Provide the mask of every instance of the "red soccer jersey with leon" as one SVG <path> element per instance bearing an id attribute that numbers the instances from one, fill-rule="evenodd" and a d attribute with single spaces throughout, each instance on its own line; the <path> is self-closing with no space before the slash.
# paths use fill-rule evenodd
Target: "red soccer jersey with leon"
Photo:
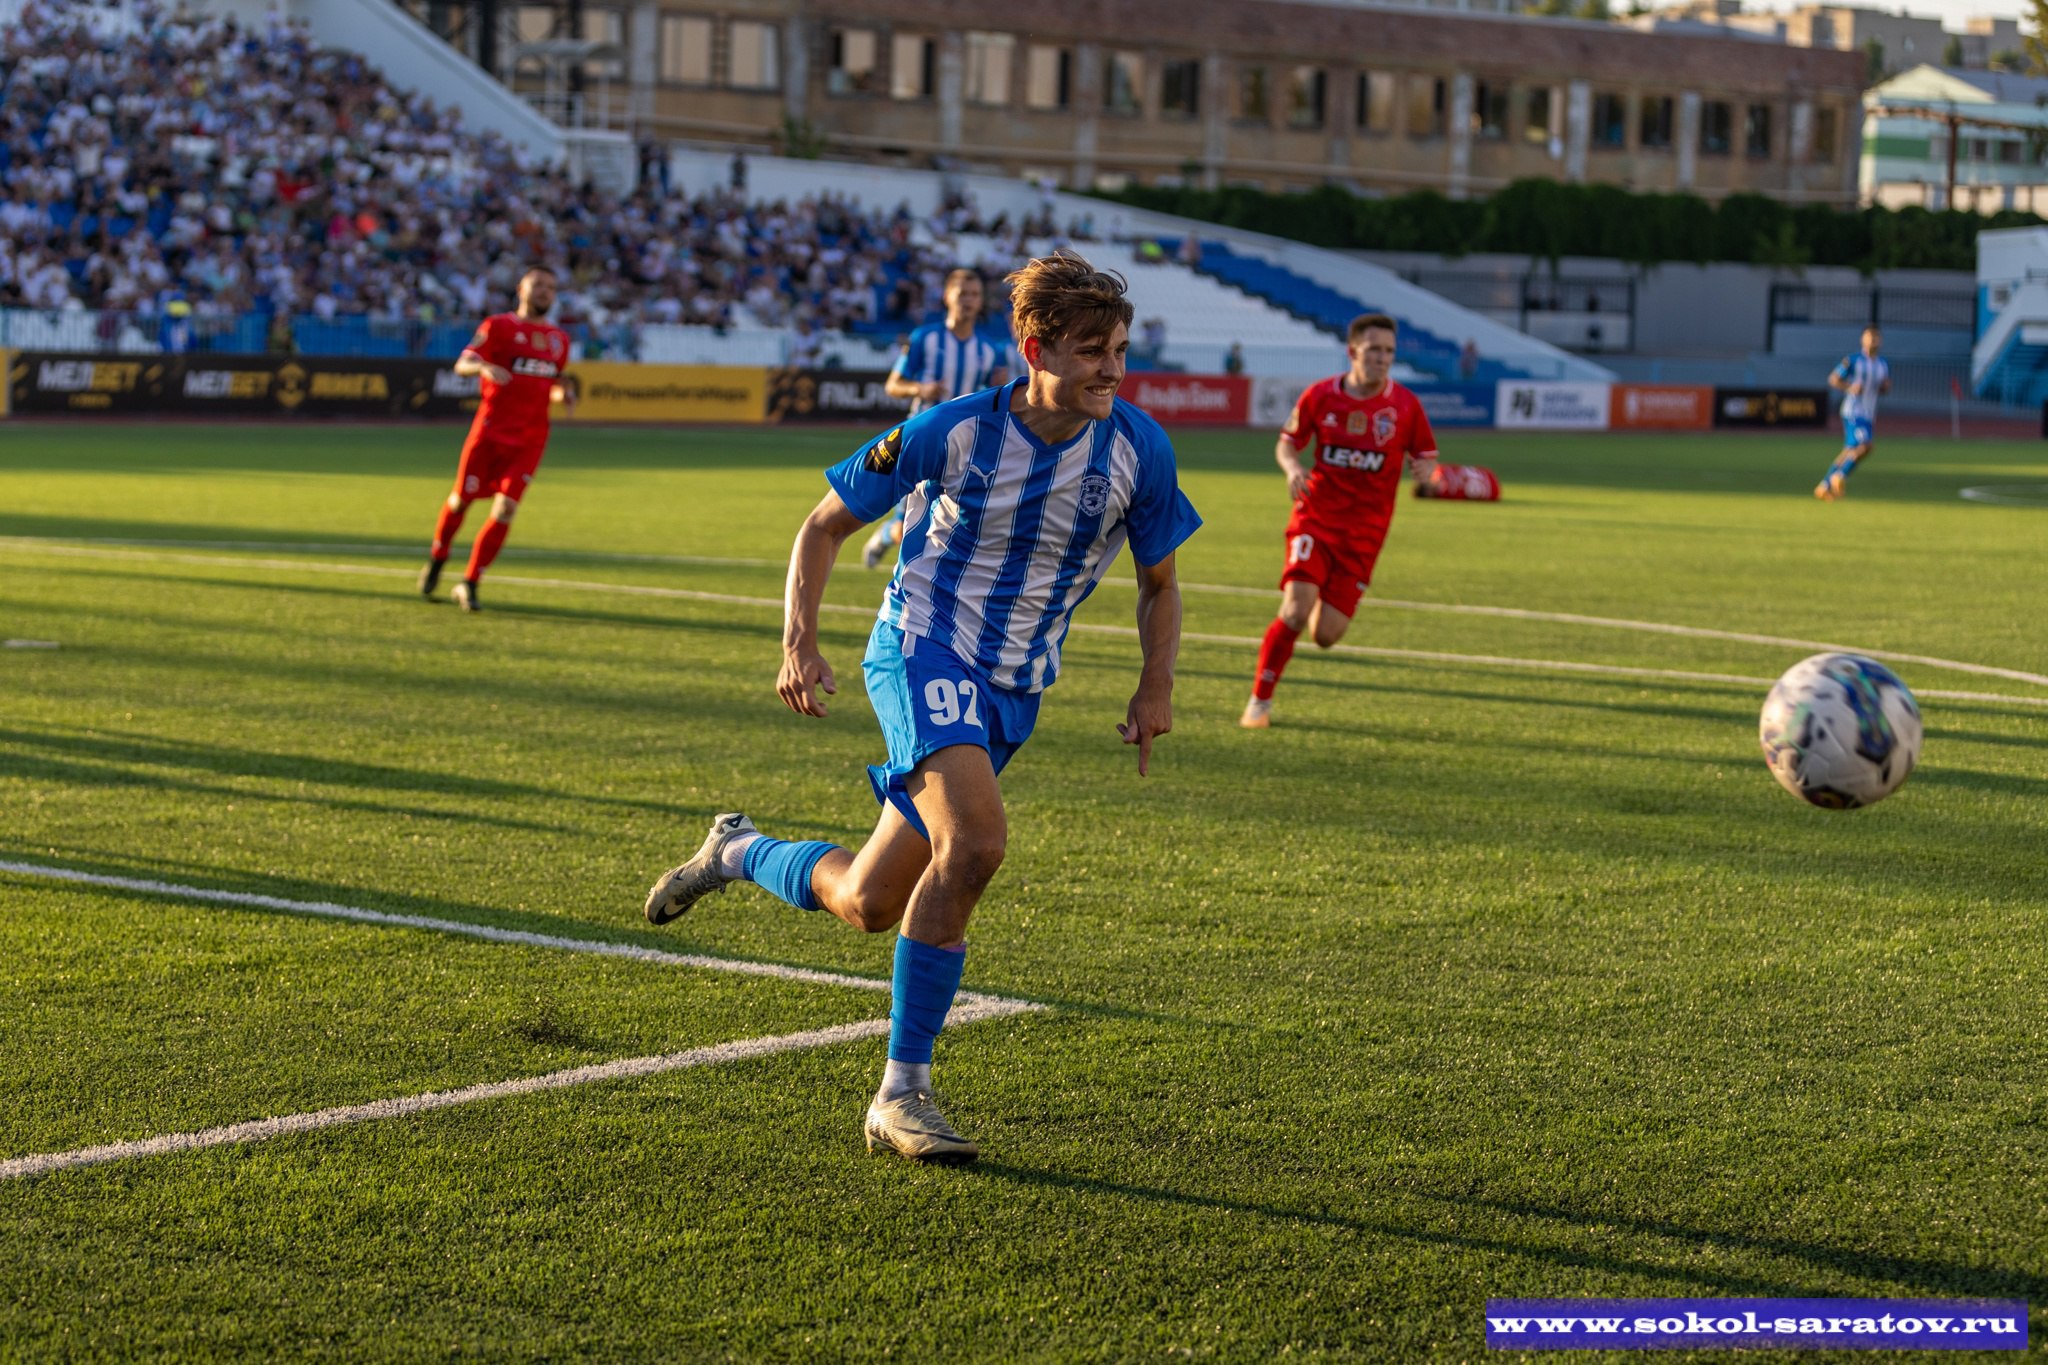
<path id="1" fill-rule="evenodd" d="M 496 384 L 486 375 L 481 378 L 481 401 L 471 433 L 496 445 L 537 449 L 546 443 L 549 431 L 549 402 L 569 357 L 569 338 L 564 331 L 544 321 L 532 321 L 507 313 L 486 318 L 466 350 L 510 372 L 509 383 Z"/>
<path id="2" fill-rule="evenodd" d="M 1404 457 L 1435 458 L 1436 442 L 1425 411 L 1413 392 L 1390 380 L 1380 394 L 1359 400 L 1346 392 L 1341 374 L 1309 387 L 1299 399 L 1282 435 L 1299 451 L 1314 440 L 1318 450 L 1305 495 L 1295 507 L 1287 530 L 1290 537 L 1305 532 L 1367 554 L 1378 551 L 1389 525 L 1401 481 Z"/>

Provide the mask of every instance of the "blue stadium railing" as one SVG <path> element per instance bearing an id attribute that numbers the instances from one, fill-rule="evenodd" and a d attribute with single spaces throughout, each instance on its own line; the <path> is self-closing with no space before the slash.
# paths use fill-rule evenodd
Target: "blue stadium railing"
<path id="1" fill-rule="evenodd" d="M 255 312 L 225 317 L 192 316 L 176 322 L 161 314 L 0 308 L 0 346 L 18 349 L 87 352 L 177 351 L 224 354 L 262 354 L 272 349 L 274 316 Z M 291 319 L 290 350 L 307 355 L 370 357 L 455 357 L 473 336 L 473 322 L 386 321 L 357 316 L 326 318 L 308 314 Z"/>
<path id="2" fill-rule="evenodd" d="M 1265 301 L 1340 338 L 1344 336 L 1351 320 L 1362 313 L 1377 311 L 1374 305 L 1265 261 L 1235 252 L 1224 242 L 1203 239 L 1197 271 Z M 1462 378 L 1487 383 L 1527 377 L 1522 371 L 1483 357 L 1471 375 L 1461 373 L 1461 345 L 1416 325 L 1412 319 L 1401 318 L 1401 361 L 1445 380 Z M 1160 243 L 1170 256 L 1179 249 L 1179 242 Z"/>

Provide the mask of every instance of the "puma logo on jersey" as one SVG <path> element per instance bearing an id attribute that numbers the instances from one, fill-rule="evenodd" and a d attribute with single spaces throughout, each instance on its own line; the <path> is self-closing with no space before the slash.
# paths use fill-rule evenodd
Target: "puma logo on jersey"
<path id="1" fill-rule="evenodd" d="M 1359 450 L 1340 447 L 1325 447 L 1318 455 L 1318 463 L 1340 468 L 1347 468 L 1370 472 L 1379 472 L 1384 466 L 1386 457 L 1384 452 Z"/>

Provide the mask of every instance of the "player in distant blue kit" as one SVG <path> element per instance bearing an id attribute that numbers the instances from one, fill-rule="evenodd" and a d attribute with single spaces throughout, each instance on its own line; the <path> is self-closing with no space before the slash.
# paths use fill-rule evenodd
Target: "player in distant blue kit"
<path id="1" fill-rule="evenodd" d="M 1171 693 L 1182 618 L 1174 551 L 1201 523 L 1179 486 L 1173 450 L 1158 423 L 1119 398 L 1132 311 L 1122 279 L 1066 254 L 1031 261 L 1010 277 L 1026 378 L 929 409 L 874 440 L 826 473 L 830 490 L 805 521 L 792 550 L 778 695 L 798 715 L 825 716 L 819 693 L 836 694 L 835 674 L 818 649 L 818 614 L 827 579 L 843 542 L 900 500 L 908 500 L 907 535 L 862 664 L 868 695 L 886 740 L 887 760 L 867 770 L 882 812 L 872 835 L 857 852 L 828 843 L 767 838 L 742 813 L 719 814 L 697 855 L 656 882 L 645 904 L 649 921 L 664 924 L 732 881 L 751 881 L 799 909 L 823 909 L 869 933 L 902 926 L 896 941 L 888 1067 L 864 1122 L 868 1144 L 920 1160 L 966 1161 L 979 1153 L 935 1108 L 929 1073 L 933 1046 L 961 982 L 968 919 L 1005 857 L 1007 820 L 998 775 L 1032 733 L 1043 690 L 1055 680 L 1070 619 L 1129 540 L 1136 562 L 1142 671 L 1119 732 L 1147 773 L 1151 742 L 1171 729 Z"/>
<path id="2" fill-rule="evenodd" d="M 910 399 L 912 416 L 936 404 L 1003 383 L 1009 377 L 1007 348 L 990 342 L 975 331 L 983 307 L 984 285 L 978 271 L 962 267 L 948 273 L 942 292 L 946 313 L 945 324 L 927 324 L 914 330 L 887 378 L 885 388 L 892 397 Z M 863 550 L 864 567 L 874 570 L 901 541 L 906 520 L 900 503 L 869 539 Z"/>
<path id="3" fill-rule="evenodd" d="M 1861 335 L 1860 354 L 1845 358 L 1829 376 L 1829 386 L 1845 393 L 1841 406 L 1845 446 L 1814 490 L 1816 497 L 1827 502 L 1839 499 L 1845 491 L 1847 479 L 1871 450 L 1879 396 L 1890 392 L 1889 364 L 1880 358 L 1881 332 L 1876 326 L 1867 327 Z"/>

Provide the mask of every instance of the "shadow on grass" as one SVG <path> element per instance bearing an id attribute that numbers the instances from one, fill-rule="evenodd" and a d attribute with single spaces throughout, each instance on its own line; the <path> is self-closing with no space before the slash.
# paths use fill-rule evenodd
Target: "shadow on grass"
<path id="1" fill-rule="evenodd" d="M 558 834 L 584 833 L 579 827 L 486 814 L 466 809 L 445 809 L 221 784 L 168 775 L 97 760 L 72 760 L 15 753 L 5 756 L 5 776 L 82 788 L 119 789 L 182 793 L 248 802 L 273 802 L 384 816 L 455 822 L 463 826 L 482 825 L 503 829 Z"/>
<path id="2" fill-rule="evenodd" d="M 1543 1218 L 1589 1229 L 1621 1229 L 1687 1244 L 1700 1251 L 1744 1251 L 1802 1261 L 1812 1267 L 1817 1277 L 1800 1279 L 1668 1265 L 1613 1254 L 1439 1230 L 1382 1219 L 1357 1218 L 1316 1210 L 1237 1200 L 983 1161 L 961 1169 L 967 1178 L 989 1178 L 1018 1185 L 1094 1197 L 1103 1196 L 1339 1229 L 1367 1237 L 1537 1261 L 1578 1270 L 1665 1280 L 1706 1287 L 1727 1294 L 1760 1297 L 1807 1297 L 1846 1290 L 1839 1277 L 1853 1277 L 1903 1286 L 1920 1293 L 2028 1299 L 2037 1303 L 2048 1290 L 2048 1277 L 2007 1269 L 1992 1269 L 1871 1253 L 1819 1243 L 1716 1232 L 1671 1223 L 1489 1201 L 1431 1198 L 1491 1214 Z"/>
<path id="3" fill-rule="evenodd" d="M 1510 1200 L 1494 1200 L 1422 1193 L 1421 1197 L 1487 1213 L 1541 1219 L 1586 1228 L 1623 1231 L 1688 1243 L 1702 1250 L 1754 1252 L 1803 1261 L 1821 1271 L 1896 1284 L 1923 1294 L 2028 1300 L 2038 1306 L 2048 1295 L 2048 1275 L 2016 1268 L 1954 1264 L 1765 1235 L 1694 1228 L 1661 1219 L 1636 1217 Z"/>
<path id="4" fill-rule="evenodd" d="M 672 803 L 573 793 L 444 771 L 428 771 L 137 735 L 119 731 L 91 730 L 60 732 L 0 728 L 0 744 L 22 750 L 44 750 L 44 756 L 9 755 L 9 771 L 95 786 L 151 786 L 271 800 L 296 801 L 441 819 L 455 818 L 508 827 L 570 832 L 568 827 L 495 817 L 470 809 L 442 810 L 345 801 L 290 792 L 221 787 L 137 770 L 132 764 L 187 769 L 221 776 L 359 788 L 382 792 L 415 792 L 458 797 L 509 799 L 539 798 L 582 806 L 617 807 L 671 815 Z"/>

